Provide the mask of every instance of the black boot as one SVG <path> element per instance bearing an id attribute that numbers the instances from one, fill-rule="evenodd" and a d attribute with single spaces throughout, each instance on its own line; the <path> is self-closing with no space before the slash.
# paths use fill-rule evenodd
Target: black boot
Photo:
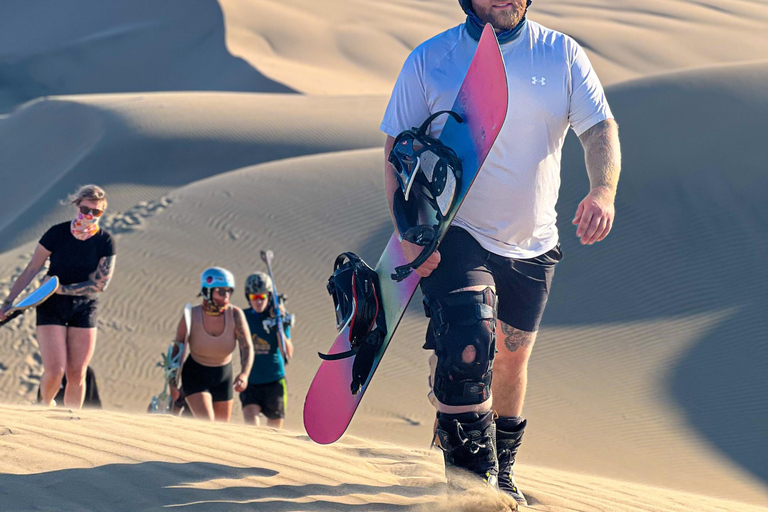
<path id="1" fill-rule="evenodd" d="M 462 478 L 473 474 L 478 476 L 491 487 L 498 488 L 498 464 L 496 456 L 495 435 L 495 425 L 493 419 L 493 411 L 481 415 L 477 413 L 451 414 L 437 413 L 438 424 L 436 432 L 444 456 L 446 475 L 449 488 L 456 490 L 463 490 L 467 487 L 461 483 Z"/>
<path id="2" fill-rule="evenodd" d="M 515 458 L 519 449 L 527 422 L 526 420 L 516 422 L 510 418 L 499 417 L 496 421 L 496 443 L 498 456 L 499 470 L 499 489 L 514 498 L 519 504 L 527 506 L 527 502 L 524 496 L 515 483 L 513 467 L 515 462 Z M 509 426 L 509 423 L 518 423 L 514 426 Z"/>

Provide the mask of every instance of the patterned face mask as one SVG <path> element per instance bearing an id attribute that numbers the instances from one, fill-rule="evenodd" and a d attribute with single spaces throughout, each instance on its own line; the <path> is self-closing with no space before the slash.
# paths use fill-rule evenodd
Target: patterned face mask
<path id="1" fill-rule="evenodd" d="M 96 217 L 90 213 L 88 214 L 78 213 L 78 216 L 71 222 L 71 233 L 79 240 L 86 240 L 95 235 L 99 229 L 99 223 L 100 217 Z"/>

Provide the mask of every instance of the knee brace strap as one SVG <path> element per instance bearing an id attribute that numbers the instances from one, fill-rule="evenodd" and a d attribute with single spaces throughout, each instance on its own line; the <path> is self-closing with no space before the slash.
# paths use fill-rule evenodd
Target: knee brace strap
<path id="1" fill-rule="evenodd" d="M 481 404 L 489 399 L 492 373 L 492 366 L 495 353 L 496 295 L 489 287 L 481 291 L 470 291 L 453 293 L 438 299 L 425 300 L 425 308 L 430 319 L 431 336 L 435 342 L 435 349 L 438 361 L 435 374 L 434 391 L 435 396 L 441 403 L 452 406 Z"/>

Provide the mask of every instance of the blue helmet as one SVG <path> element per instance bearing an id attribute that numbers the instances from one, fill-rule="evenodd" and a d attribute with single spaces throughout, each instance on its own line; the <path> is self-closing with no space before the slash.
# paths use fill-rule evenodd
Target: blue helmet
<path id="1" fill-rule="evenodd" d="M 210 267 L 201 274 L 201 295 L 210 303 L 212 299 L 211 294 L 213 288 L 229 288 L 234 290 L 235 286 L 235 280 L 233 274 L 224 268 L 218 267 Z"/>

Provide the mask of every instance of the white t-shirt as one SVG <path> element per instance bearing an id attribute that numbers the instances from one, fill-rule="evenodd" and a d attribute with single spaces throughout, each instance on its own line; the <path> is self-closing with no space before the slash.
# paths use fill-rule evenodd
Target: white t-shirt
<path id="1" fill-rule="evenodd" d="M 547 252 L 557 244 L 556 205 L 560 183 L 561 151 L 569 126 L 579 135 L 597 123 L 613 117 L 598 78 L 582 48 L 570 37 L 529 21 L 518 38 L 501 46 L 508 78 L 509 102 L 505 124 L 453 223 L 470 232 L 484 248 L 495 254 L 515 258 L 531 258 Z M 477 46 L 462 24 L 434 37 L 417 47 L 407 58 L 394 89 L 381 126 L 382 132 L 394 137 L 404 130 L 419 126 L 431 113 L 451 108 Z M 447 116 L 440 116 L 431 126 L 430 135 L 439 137 Z"/>

